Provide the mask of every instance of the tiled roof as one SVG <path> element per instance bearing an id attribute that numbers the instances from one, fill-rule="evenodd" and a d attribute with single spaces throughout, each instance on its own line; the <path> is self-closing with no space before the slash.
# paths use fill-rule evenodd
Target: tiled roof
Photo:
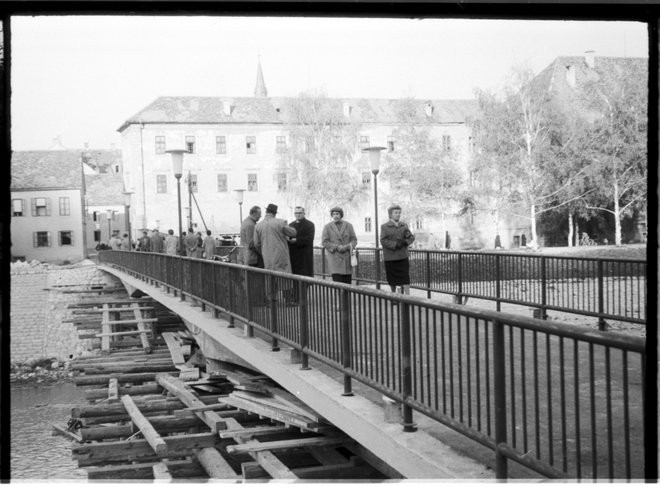
<path id="1" fill-rule="evenodd" d="M 70 150 L 58 151 L 16 151 L 11 154 L 11 189 L 52 188 L 82 188 L 82 180 L 81 151 Z"/>
<path id="2" fill-rule="evenodd" d="M 122 193 L 124 189 L 123 178 L 120 173 L 109 173 L 89 175 L 85 176 L 86 193 L 88 204 L 92 206 L 107 205 L 123 205 L 124 201 Z"/>
<path id="3" fill-rule="evenodd" d="M 121 132 L 131 124 L 148 123 L 264 123 L 280 124 L 284 122 L 284 114 L 288 101 L 295 98 L 276 97 L 272 98 L 251 97 L 160 97 L 145 108 L 125 121 L 117 131 Z M 334 98 L 329 100 L 336 106 L 338 113 L 343 113 L 344 102 L 352 106 L 351 114 L 347 119 L 354 122 L 389 124 L 397 124 L 394 109 L 399 99 L 340 99 Z M 470 119 L 476 112 L 477 107 L 476 100 L 417 100 L 419 104 L 419 119 L 438 123 L 463 123 Z M 430 118 L 425 115 L 424 108 L 429 101 L 435 108 Z M 229 102 L 232 107 L 231 114 L 226 116 L 223 102 Z"/>
<path id="4" fill-rule="evenodd" d="M 112 167 L 117 163 L 121 165 L 122 157 L 121 150 L 94 150 L 88 149 L 83 152 L 83 156 L 88 165 L 94 168 L 98 172 L 103 173 L 112 171 Z"/>

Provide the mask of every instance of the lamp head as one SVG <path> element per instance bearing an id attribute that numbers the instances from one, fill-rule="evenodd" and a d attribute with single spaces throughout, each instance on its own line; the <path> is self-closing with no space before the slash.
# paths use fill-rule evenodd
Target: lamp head
<path id="1" fill-rule="evenodd" d="M 113 214 L 113 210 L 112 209 L 108 209 L 106 210 L 107 214 L 107 218 L 110 219 L 111 219 Z"/>
<path id="2" fill-rule="evenodd" d="M 125 191 L 122 193 L 124 197 L 124 205 L 128 207 L 130 207 L 131 203 L 132 195 L 135 193 L 132 191 Z"/>
<path id="3" fill-rule="evenodd" d="M 367 152 L 369 155 L 369 160 L 372 173 L 377 174 L 379 170 L 380 157 L 381 151 L 386 149 L 385 147 L 375 146 L 363 148 L 361 152 Z"/>
<path id="4" fill-rule="evenodd" d="M 240 206 L 243 202 L 243 200 L 245 189 L 237 189 L 233 190 L 236 192 L 236 199 Z"/>
<path id="5" fill-rule="evenodd" d="M 175 178 L 180 179 L 182 175 L 183 165 L 183 154 L 190 152 L 186 149 L 171 149 L 165 151 L 171 155 L 172 163 L 173 170 Z"/>

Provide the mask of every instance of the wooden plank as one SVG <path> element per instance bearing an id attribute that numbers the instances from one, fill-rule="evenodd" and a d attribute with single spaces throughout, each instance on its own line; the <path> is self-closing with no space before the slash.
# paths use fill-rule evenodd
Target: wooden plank
<path id="1" fill-rule="evenodd" d="M 187 418 L 182 418 L 171 415 L 157 415 L 148 417 L 149 421 L 159 434 L 178 432 L 186 432 L 191 428 L 199 426 L 206 427 L 196 416 L 192 415 Z M 122 425 L 93 426 L 80 429 L 80 434 L 84 441 L 90 441 L 114 438 L 126 438 L 132 435 L 136 432 L 135 426 L 130 421 L 126 424 Z"/>
<path id="2" fill-rule="evenodd" d="M 109 380 L 108 395 L 108 401 L 111 402 L 115 402 L 119 400 L 118 380 L 116 378 L 112 378 Z"/>
<path id="3" fill-rule="evenodd" d="M 196 397 L 186 386 L 184 382 L 177 378 L 164 375 L 159 375 L 155 378 L 159 384 L 173 394 L 189 407 L 196 407 L 206 405 Z M 224 420 L 213 411 L 202 411 L 197 413 L 198 417 L 208 425 L 214 433 L 226 428 Z"/>
<path id="4" fill-rule="evenodd" d="M 137 327 L 139 331 L 147 331 L 146 323 L 153 319 L 146 319 L 142 316 L 142 312 L 138 309 L 136 309 L 137 305 L 132 305 L 135 318 L 138 320 Z M 142 343 L 142 347 L 146 353 L 151 353 L 151 347 L 148 339 L 145 334 L 140 334 L 139 337 Z M 158 321 L 157 317 L 152 320 Z"/>
<path id="5" fill-rule="evenodd" d="M 174 364 L 180 365 L 185 363 L 185 359 L 179 342 L 175 337 L 175 333 L 170 332 L 166 332 L 161 334 L 169 350 Z"/>
<path id="6" fill-rule="evenodd" d="M 268 473 L 258 462 L 254 461 L 255 462 L 244 462 L 241 464 L 242 474 L 243 479 L 247 480 L 262 479 L 270 479 L 272 478 Z"/>
<path id="7" fill-rule="evenodd" d="M 265 426 L 263 427 L 253 427 L 236 430 L 230 430 L 220 431 L 219 434 L 220 438 L 234 438 L 241 437 L 248 438 L 256 436 L 272 434 L 293 431 L 288 426 Z"/>
<path id="8" fill-rule="evenodd" d="M 285 450 L 297 448 L 302 448 L 306 446 L 319 446 L 342 445 L 348 442 L 355 441 L 346 436 L 326 437 L 322 437 L 285 440 L 266 442 L 260 442 L 256 444 L 230 445 L 226 448 L 227 453 L 233 454 L 262 451 L 266 451 Z"/>
<path id="9" fill-rule="evenodd" d="M 136 364 L 136 365 L 105 367 L 87 367 L 83 369 L 84 373 L 88 376 L 100 374 L 113 374 L 117 376 L 124 373 L 149 373 L 168 372 L 176 370 L 173 364 L 156 364 L 152 365 L 148 364 Z"/>
<path id="10" fill-rule="evenodd" d="M 101 350 L 104 352 L 110 352 L 110 335 L 107 335 L 112 332 L 112 328 L 110 324 L 106 323 L 109 321 L 109 312 L 106 304 L 103 307 L 103 315 L 102 313 L 103 320 L 102 327 L 102 331 L 104 335 L 101 339 Z"/>
<path id="11" fill-rule="evenodd" d="M 196 457 L 208 475 L 212 479 L 236 479 L 240 478 L 221 454 L 214 448 L 203 448 L 197 452 Z"/>
<path id="12" fill-rule="evenodd" d="M 230 395 L 232 397 L 236 397 L 267 406 L 273 407 L 290 413 L 295 415 L 307 417 L 310 420 L 316 422 L 320 422 L 324 420 L 321 416 L 317 414 L 312 410 L 308 408 L 303 408 L 295 404 L 291 401 L 283 401 L 276 397 L 272 397 L 272 398 L 253 393 L 241 391 L 236 391 Z"/>
<path id="13" fill-rule="evenodd" d="M 80 443 L 84 442 L 83 441 L 82 437 L 68 430 L 67 428 L 60 425 L 54 424 L 53 427 L 53 436 L 57 434 L 68 438 Z"/>
<path id="14" fill-rule="evenodd" d="M 194 380 L 199 379 L 200 370 L 196 367 L 191 367 L 179 365 L 174 367 L 180 371 L 178 376 L 182 381 Z"/>
<path id="15" fill-rule="evenodd" d="M 264 416 L 284 423 L 311 431 L 318 432 L 320 428 L 328 426 L 326 424 L 318 423 L 311 421 L 307 418 L 289 413 L 287 411 L 281 410 L 271 407 L 265 406 L 235 397 L 230 396 L 222 400 L 224 402 L 238 408 L 250 411 L 261 416 Z"/>
<path id="16" fill-rule="evenodd" d="M 98 338 L 108 337 L 121 336 L 128 336 L 151 333 L 149 331 L 143 330 L 137 330 L 118 332 L 106 332 L 103 327 L 104 331 L 101 333 L 94 335 Z M 107 326 L 107 323 L 104 323 L 103 326 Z"/>
<path id="17" fill-rule="evenodd" d="M 162 462 L 153 465 L 152 470 L 153 468 L 153 474 L 154 480 L 172 480 L 173 478 L 166 464 Z"/>
<path id="18" fill-rule="evenodd" d="M 64 294 L 84 294 L 95 293 L 100 294 L 120 292 L 126 292 L 126 289 L 123 287 L 116 287 L 114 288 L 103 288 L 97 289 L 75 290 L 60 290 L 58 291 Z"/>
<path id="19" fill-rule="evenodd" d="M 346 463 L 299 468 L 293 470 L 301 479 L 315 479 L 320 480 L 331 479 L 334 481 L 340 479 L 352 479 L 352 480 L 368 478 L 369 475 L 374 473 L 374 469 L 366 465 L 357 466 L 353 465 L 349 462 Z"/>
<path id="20" fill-rule="evenodd" d="M 156 431 L 147 418 L 139 410 L 131 396 L 127 395 L 122 395 L 121 400 L 132 421 L 139 429 L 144 437 L 158 456 L 164 456 L 167 452 L 167 445 L 161 436 Z"/>
<path id="21" fill-rule="evenodd" d="M 213 404 L 195 407 L 185 408 L 184 409 L 192 412 L 196 412 L 214 410 L 224 410 L 233 409 L 232 407 L 226 404 L 222 403 L 217 403 L 219 404 Z"/>
<path id="22" fill-rule="evenodd" d="M 141 479 L 153 479 L 153 466 L 162 462 L 158 461 L 154 462 L 134 463 L 122 465 L 115 465 L 96 467 L 90 467 L 86 468 L 89 480 L 120 480 Z M 168 468 L 180 466 L 188 466 L 192 465 L 192 460 L 168 460 L 167 464 Z"/>
<path id="23" fill-rule="evenodd" d="M 156 309 L 152 306 L 141 306 L 137 303 L 133 303 L 133 306 L 129 307 L 108 307 L 109 311 L 118 312 L 128 312 L 136 309 L 139 310 L 152 310 Z M 73 315 L 85 315 L 87 314 L 92 315 L 103 313 L 101 309 L 73 309 Z"/>
<path id="24" fill-rule="evenodd" d="M 157 322 L 159 318 L 138 318 L 134 319 L 130 319 L 114 320 L 106 321 L 104 318 L 103 322 L 107 324 L 115 325 L 130 324 L 138 324 L 139 322 L 148 323 Z"/>
<path id="25" fill-rule="evenodd" d="M 134 298 L 102 298 L 90 297 L 86 298 L 83 296 L 84 301 L 80 301 L 74 304 L 67 305 L 67 309 L 79 309 L 99 307 L 105 304 L 111 305 L 112 304 L 146 303 L 153 304 L 152 297 Z"/>
<path id="26" fill-rule="evenodd" d="M 274 396 L 277 400 L 286 404 L 300 415 L 307 416 L 311 419 L 317 422 L 325 422 L 326 420 L 301 400 L 287 391 L 274 387 L 266 386 L 266 388 L 270 394 Z"/>

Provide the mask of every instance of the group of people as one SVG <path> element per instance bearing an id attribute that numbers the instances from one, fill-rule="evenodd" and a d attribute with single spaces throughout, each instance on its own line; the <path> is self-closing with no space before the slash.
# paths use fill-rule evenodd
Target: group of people
<path id="1" fill-rule="evenodd" d="M 179 238 L 175 235 L 173 230 L 169 229 L 167 235 L 162 234 L 158 229 L 153 229 L 150 235 L 148 230 L 143 230 L 142 236 L 138 239 L 135 250 L 145 252 L 164 253 L 170 255 L 183 255 L 202 259 L 212 260 L 215 253 L 216 240 L 211 236 L 211 230 L 206 230 L 206 236 L 202 238 L 202 232 L 194 232 L 193 228 L 189 228 L 187 232 L 183 232 L 182 236 L 183 248 L 180 248 Z M 130 241 L 126 233 L 123 238 L 127 242 L 125 247 L 123 240 L 121 246 L 121 250 L 130 250 Z"/>
<path id="2" fill-rule="evenodd" d="M 242 250 L 240 262 L 249 266 L 314 277 L 313 244 L 315 233 L 315 224 L 306 218 L 304 207 L 297 206 L 294 210 L 295 220 L 287 224 L 286 220 L 277 218 L 278 206 L 271 203 L 267 205 L 263 221 L 260 207 L 253 206 L 241 226 L 240 234 Z M 402 208 L 398 205 L 393 205 L 388 210 L 389 220 L 381 226 L 380 242 L 383 249 L 383 256 L 388 283 L 393 293 L 399 288 L 402 293 L 409 294 L 410 284 L 408 247 L 416 239 L 407 224 L 400 220 Z M 340 207 L 333 207 L 330 211 L 331 221 L 323 227 L 321 241 L 326 253 L 329 272 L 333 281 L 350 284 L 353 276 L 354 256 L 357 238 L 352 224 L 344 220 L 344 210 Z"/>

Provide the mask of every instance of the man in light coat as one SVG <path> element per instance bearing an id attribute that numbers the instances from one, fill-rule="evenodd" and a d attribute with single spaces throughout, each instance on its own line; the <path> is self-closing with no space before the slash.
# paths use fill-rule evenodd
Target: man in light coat
<path id="1" fill-rule="evenodd" d="M 197 243 L 198 239 L 194 232 L 192 226 L 188 231 L 184 238 L 185 253 L 187 257 L 194 257 L 197 247 Z"/>
<path id="2" fill-rule="evenodd" d="M 352 277 L 351 256 L 351 252 L 357 245 L 357 238 L 352 224 L 343 220 L 344 213 L 342 208 L 338 207 L 333 207 L 330 212 L 333 221 L 325 225 L 322 234 L 322 245 L 326 250 L 328 269 L 332 277 L 333 281 L 351 284 Z"/>
<path id="3" fill-rule="evenodd" d="M 213 260 L 215 252 L 215 239 L 211 235 L 211 230 L 206 230 L 206 236 L 203 241 L 204 249 L 204 258 L 207 260 Z"/>
<path id="4" fill-rule="evenodd" d="M 261 208 L 257 206 L 254 206 L 250 209 L 248 217 L 243 220 L 240 231 L 241 253 L 239 263 L 253 267 L 263 268 L 263 260 L 261 256 L 256 250 L 254 246 L 254 232 L 256 224 L 261 218 Z"/>
<path id="5" fill-rule="evenodd" d="M 290 273 L 292 272 L 287 237 L 295 237 L 297 233 L 295 229 L 289 226 L 285 220 L 276 218 L 278 207 L 271 203 L 266 207 L 266 214 L 263 220 L 256 225 L 254 235 L 254 245 L 256 249 L 263 257 L 265 269 L 273 270 Z"/>
<path id="6" fill-rule="evenodd" d="M 164 245 L 163 238 L 158 229 L 154 229 L 150 238 L 151 240 L 151 252 L 162 253 Z"/>
<path id="7" fill-rule="evenodd" d="M 174 235 L 174 231 L 171 229 L 168 230 L 168 235 L 165 240 L 165 253 L 169 255 L 177 255 L 178 248 L 179 244 L 179 240 L 177 236 Z"/>

